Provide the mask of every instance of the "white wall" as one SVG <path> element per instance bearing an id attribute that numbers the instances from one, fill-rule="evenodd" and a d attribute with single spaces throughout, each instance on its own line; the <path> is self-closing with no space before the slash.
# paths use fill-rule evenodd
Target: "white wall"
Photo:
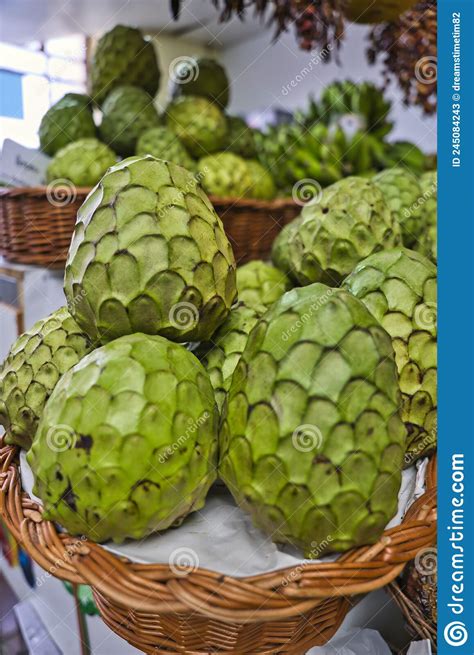
<path id="1" fill-rule="evenodd" d="M 156 100 L 161 111 L 164 109 L 169 99 L 169 87 L 170 67 L 176 58 L 195 55 L 211 57 L 216 56 L 215 51 L 202 45 L 182 37 L 173 37 L 161 35 L 153 40 L 158 53 L 159 64 L 161 72 L 160 87 Z"/>
<path id="2" fill-rule="evenodd" d="M 335 80 L 351 79 L 355 81 L 370 80 L 381 85 L 383 80 L 380 66 L 369 66 L 365 53 L 367 48 L 367 27 L 350 24 L 346 30 L 346 36 L 340 51 L 340 66 L 333 61 L 329 64 L 319 61 L 318 51 L 304 52 L 298 48 L 293 29 L 281 37 L 276 43 L 272 44 L 272 32 L 267 30 L 255 38 L 219 52 L 219 57 L 228 70 L 232 82 L 232 94 L 230 110 L 235 113 L 256 110 L 264 110 L 272 105 L 278 105 L 288 109 L 305 108 L 310 92 L 318 97 L 323 87 Z M 389 138 L 414 140 L 424 151 L 433 152 L 436 147 L 436 121 L 434 117 L 424 117 L 419 109 L 408 108 L 403 105 L 401 93 L 396 84 L 392 84 L 387 94 L 393 102 L 392 119 L 396 125 Z"/>

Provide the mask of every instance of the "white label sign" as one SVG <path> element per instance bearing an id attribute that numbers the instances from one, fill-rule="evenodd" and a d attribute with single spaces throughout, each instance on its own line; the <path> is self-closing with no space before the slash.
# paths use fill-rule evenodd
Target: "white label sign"
<path id="1" fill-rule="evenodd" d="M 27 186 L 32 187 L 45 184 L 46 176 L 46 169 L 50 160 L 48 156 L 37 150 L 26 147 L 10 139 L 5 139 L 0 158 L 0 180 L 17 187 Z"/>

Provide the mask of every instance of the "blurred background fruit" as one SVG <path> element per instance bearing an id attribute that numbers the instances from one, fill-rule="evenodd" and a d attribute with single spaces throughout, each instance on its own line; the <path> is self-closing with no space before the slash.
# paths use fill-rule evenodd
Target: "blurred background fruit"
<path id="1" fill-rule="evenodd" d="M 117 160 L 117 156 L 108 146 L 93 138 L 77 140 L 58 150 L 47 169 L 47 181 L 52 182 L 59 179 L 69 179 L 75 186 L 86 187 L 95 185 L 105 173 Z"/>
<path id="2" fill-rule="evenodd" d="M 96 127 L 93 119 L 90 98 L 84 95 L 68 93 L 50 108 L 42 118 L 39 129 L 40 148 L 47 154 L 52 156 L 61 148 L 72 142 L 82 138 L 92 137 L 96 136 Z"/>
<path id="3" fill-rule="evenodd" d="M 136 86 L 142 88 L 153 98 L 159 88 L 160 74 L 156 52 L 151 41 L 145 40 L 138 29 L 122 25 L 118 25 L 103 35 L 97 43 L 90 67 L 90 89 L 91 95 L 97 104 L 101 105 L 107 96 L 118 86 Z"/>

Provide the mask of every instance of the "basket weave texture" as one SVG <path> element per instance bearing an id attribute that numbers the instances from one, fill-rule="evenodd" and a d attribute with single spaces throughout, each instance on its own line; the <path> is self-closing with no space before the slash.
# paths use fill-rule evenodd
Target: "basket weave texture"
<path id="1" fill-rule="evenodd" d="M 53 189 L 42 187 L 0 189 L 0 254 L 11 262 L 55 268 L 61 268 L 65 263 L 76 219 L 77 211 L 90 189 L 76 189 L 66 186 Z"/>
<path id="2" fill-rule="evenodd" d="M 63 267 L 66 260 L 77 212 L 91 188 L 76 188 L 67 184 L 49 187 L 0 189 L 0 254 L 12 262 L 52 267 Z M 294 218 L 302 209 L 291 199 L 279 199 L 272 201 L 262 201 L 247 199 L 226 199 L 211 197 L 211 201 L 222 220 L 238 263 L 269 257 L 273 241 L 283 226 Z"/>
<path id="3" fill-rule="evenodd" d="M 434 456 L 429 465 L 426 491 L 408 510 L 401 525 L 388 530 L 375 545 L 353 549 L 334 562 L 305 564 L 297 567 L 244 578 L 236 578 L 200 568 L 179 570 L 166 564 L 138 564 L 116 556 L 95 543 L 59 532 L 54 524 L 42 519 L 41 507 L 22 491 L 19 469 L 19 455 L 17 447 L 7 446 L 0 439 L 0 512 L 7 526 L 35 561 L 52 575 L 71 582 L 91 584 L 102 618 L 111 629 L 145 653 L 203 655 L 211 653 L 237 655 L 277 654 L 300 655 L 312 646 L 326 643 L 334 634 L 358 596 L 386 585 L 395 579 L 419 550 L 433 544 L 436 538 L 436 466 Z"/>

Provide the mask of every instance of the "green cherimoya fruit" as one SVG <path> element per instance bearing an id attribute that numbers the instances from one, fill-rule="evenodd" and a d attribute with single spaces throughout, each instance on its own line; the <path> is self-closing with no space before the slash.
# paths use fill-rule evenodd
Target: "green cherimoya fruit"
<path id="1" fill-rule="evenodd" d="M 257 147 L 253 131 L 242 118 L 235 116 L 227 116 L 227 123 L 228 128 L 226 140 L 225 150 L 239 155 L 247 159 L 255 157 L 257 154 Z"/>
<path id="2" fill-rule="evenodd" d="M 83 332 L 66 307 L 61 307 L 46 318 L 39 321 L 29 330 L 20 336 L 10 349 L 9 353 L 0 370 L 0 425 L 4 426 L 6 433 L 5 442 L 28 449 L 35 434 L 38 422 L 41 416 L 46 402 L 61 376 L 93 349 L 88 336 Z"/>
<path id="3" fill-rule="evenodd" d="M 93 55 L 90 70 L 90 77 L 91 95 L 99 105 L 105 100 L 106 96 L 118 86 L 127 85 L 137 86 L 144 89 L 149 95 L 154 96 L 158 90 L 160 75 L 156 52 L 152 42 L 145 40 L 139 30 L 127 26 L 117 25 L 100 38 Z"/>
<path id="4" fill-rule="evenodd" d="M 257 160 L 246 160 L 247 169 L 252 181 L 250 188 L 247 194 L 250 197 L 263 200 L 273 200 L 276 194 L 276 187 L 272 176 L 269 171 L 264 168 Z"/>
<path id="5" fill-rule="evenodd" d="M 289 250 L 289 243 L 292 238 L 293 233 L 297 231 L 302 221 L 302 217 L 300 215 L 282 228 L 272 244 L 271 258 L 273 263 L 278 269 L 282 271 L 292 279 L 294 279 L 294 276 L 291 271 L 292 267 Z"/>
<path id="6" fill-rule="evenodd" d="M 236 297 L 235 264 L 233 252 L 220 220 L 207 197 L 192 175 L 183 168 L 149 156 L 126 159 L 112 167 L 88 196 L 79 211 L 65 270 L 65 292 L 77 321 L 94 339 L 104 343 L 120 336 L 136 332 L 160 334 L 176 341 L 207 340 L 225 319 Z"/>
<path id="7" fill-rule="evenodd" d="M 422 211 L 423 232 L 414 248 L 434 261 L 437 261 L 437 176 L 436 171 L 430 171 L 423 174 L 420 179 Z"/>
<path id="8" fill-rule="evenodd" d="M 212 101 L 225 110 L 229 102 L 229 95 L 230 87 L 228 78 L 225 69 L 214 59 L 203 57 L 182 57 L 178 62 L 172 74 L 175 83 L 172 91 L 173 97 L 184 96 L 198 96 L 203 97 Z"/>
<path id="9" fill-rule="evenodd" d="M 390 337 L 361 301 L 343 289 L 332 289 L 319 283 L 287 292 L 255 325 L 233 376 L 220 435 L 220 474 L 240 506 L 249 511 L 255 524 L 279 543 L 288 542 L 302 548 L 307 557 L 317 557 L 329 551 L 344 551 L 352 547 L 375 542 L 397 509 L 406 434 L 398 413 L 400 401 L 397 374 Z"/>
<path id="10" fill-rule="evenodd" d="M 423 231 L 422 210 L 422 190 L 413 172 L 403 168 L 392 168 L 383 171 L 374 176 L 371 181 L 381 190 L 386 202 L 400 224 L 404 246 L 413 247 L 419 239 Z"/>
<path id="11" fill-rule="evenodd" d="M 136 149 L 136 155 L 145 155 L 149 154 L 157 158 L 170 161 L 189 170 L 193 170 L 195 166 L 194 162 L 184 146 L 173 131 L 166 127 L 162 126 L 158 126 L 147 130 L 141 134 L 137 142 Z"/>
<path id="12" fill-rule="evenodd" d="M 436 314 L 436 266 L 424 256 L 406 249 L 399 248 L 389 251 L 379 252 L 362 261 L 345 281 L 343 286 L 362 301 L 392 337 L 399 377 L 399 383 L 402 396 L 402 418 L 408 429 L 407 454 L 407 464 L 427 453 L 435 447 L 437 435 L 437 337 Z"/>
<path id="13" fill-rule="evenodd" d="M 216 476 L 217 438 L 217 409 L 209 376 L 195 356 L 183 347 L 158 336 L 133 333 L 95 350 L 62 378 L 51 395 L 43 413 L 28 459 L 35 476 L 34 492 L 44 502 L 45 518 L 58 522 L 72 534 L 83 534 L 95 541 L 102 542 L 109 539 L 120 542 L 128 537 L 139 539 L 175 524 L 189 513 L 202 507 L 208 490 Z"/>
<path id="14" fill-rule="evenodd" d="M 205 98 L 190 96 L 178 98 L 168 105 L 166 112 L 166 120 L 169 127 L 176 133 L 190 153 L 197 158 L 218 151 L 224 147 L 227 130 L 227 123 L 224 113 L 214 104 Z"/>
<path id="15" fill-rule="evenodd" d="M 96 131 L 90 104 L 90 98 L 80 94 L 68 93 L 51 107 L 42 118 L 39 129 L 40 149 L 51 157 L 59 150 L 70 143 L 83 138 L 95 137 Z"/>
<path id="16" fill-rule="evenodd" d="M 247 342 L 249 334 L 260 316 L 265 313 L 266 308 L 262 306 L 248 306 L 240 301 L 232 310 L 229 316 L 212 337 L 212 341 L 203 345 L 203 354 L 201 360 L 208 373 L 215 392 L 216 399 L 219 410 L 223 407 L 224 401 L 229 389 L 233 373 Z"/>
<path id="17" fill-rule="evenodd" d="M 206 192 L 212 195 L 220 197 L 228 197 L 237 198 L 246 197 L 252 182 L 245 160 L 235 154 L 226 152 L 221 152 L 216 154 L 207 156 L 200 159 L 198 163 L 198 174 L 199 180 Z"/>
<path id="18" fill-rule="evenodd" d="M 401 241 L 400 228 L 398 222 L 386 203 L 380 189 L 367 179 L 356 177 L 348 177 L 326 188 L 318 202 L 306 204 L 302 212 L 302 220 L 297 230 L 291 233 L 288 245 L 292 273 L 302 285 L 320 281 L 336 287 L 348 275 L 357 263 L 375 251 L 400 245 Z"/>
<path id="19" fill-rule="evenodd" d="M 102 108 L 103 113 L 99 131 L 102 139 L 121 155 L 125 156 L 134 154 L 138 137 L 146 130 L 159 124 L 159 118 L 153 100 L 149 94 L 141 88 L 130 86 L 119 86 L 107 97 Z"/>
<path id="20" fill-rule="evenodd" d="M 54 180 L 68 178 L 74 185 L 86 187 L 95 185 L 105 173 L 109 167 L 116 163 L 117 157 L 113 151 L 106 145 L 94 138 L 87 138 L 73 142 L 58 151 L 48 166 L 47 171 L 47 181 L 50 182 Z"/>
<path id="21" fill-rule="evenodd" d="M 278 300 L 291 286 L 290 281 L 284 273 L 270 264 L 260 260 L 255 260 L 238 267 L 236 275 L 239 300 L 250 306 L 269 306 Z"/>

